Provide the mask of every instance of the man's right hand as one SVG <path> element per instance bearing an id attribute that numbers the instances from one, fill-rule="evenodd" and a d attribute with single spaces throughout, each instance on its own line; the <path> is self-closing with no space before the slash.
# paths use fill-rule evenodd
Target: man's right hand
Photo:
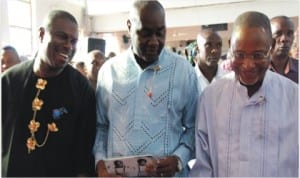
<path id="1" fill-rule="evenodd" d="M 99 160 L 101 161 L 98 161 L 96 168 L 97 173 L 98 177 L 110 177 L 109 173 L 107 171 L 103 160 Z"/>

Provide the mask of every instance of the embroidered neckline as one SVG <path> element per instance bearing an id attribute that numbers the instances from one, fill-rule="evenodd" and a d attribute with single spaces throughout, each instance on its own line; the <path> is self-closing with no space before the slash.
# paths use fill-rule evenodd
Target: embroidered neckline
<path id="1" fill-rule="evenodd" d="M 27 140 L 27 141 L 26 145 L 28 149 L 28 153 L 35 150 L 36 147 L 43 147 L 46 143 L 50 132 L 57 132 L 59 131 L 55 123 L 53 122 L 49 124 L 48 125 L 48 129 L 45 137 L 42 143 L 38 143 L 37 138 L 36 140 L 35 134 L 40 126 L 40 124 L 36 119 L 37 112 L 42 109 L 42 105 L 44 104 L 43 100 L 39 98 L 40 92 L 45 89 L 47 84 L 47 80 L 46 80 L 39 78 L 35 86 L 38 90 L 36 95 L 32 102 L 32 104 L 33 116 L 28 125 L 29 130 L 31 135 Z"/>
<path id="2" fill-rule="evenodd" d="M 161 68 L 161 66 L 159 65 L 157 65 L 151 68 L 153 71 L 153 76 L 151 81 L 150 86 L 147 92 L 147 96 L 150 98 L 152 98 L 153 93 L 152 89 L 154 85 L 154 81 L 157 73 Z"/>

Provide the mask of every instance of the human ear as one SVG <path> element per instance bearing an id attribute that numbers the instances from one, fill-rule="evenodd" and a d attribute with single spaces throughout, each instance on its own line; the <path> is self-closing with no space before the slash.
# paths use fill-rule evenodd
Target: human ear
<path id="1" fill-rule="evenodd" d="M 40 27 L 39 30 L 39 38 L 41 43 L 42 43 L 44 38 L 45 32 L 45 28 L 44 27 Z"/>
<path id="2" fill-rule="evenodd" d="M 128 18 L 127 22 L 128 32 L 130 32 L 132 24 L 130 20 Z"/>

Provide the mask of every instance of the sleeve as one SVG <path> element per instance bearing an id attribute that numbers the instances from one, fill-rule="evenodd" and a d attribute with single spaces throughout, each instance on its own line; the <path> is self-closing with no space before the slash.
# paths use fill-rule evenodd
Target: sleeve
<path id="1" fill-rule="evenodd" d="M 212 177 L 213 175 L 213 170 L 211 162 L 210 151 L 210 147 L 208 137 L 207 118 L 208 120 L 207 114 L 206 116 L 207 111 L 205 107 L 208 104 L 204 104 L 208 101 L 206 100 L 205 99 L 205 92 L 199 97 L 198 104 L 196 114 L 196 123 L 195 134 L 196 154 L 196 160 L 195 164 L 190 172 L 189 176 L 192 177 Z"/>
<path id="2" fill-rule="evenodd" d="M 76 154 L 77 164 L 77 175 L 82 175 L 95 176 L 94 162 L 94 158 L 92 150 L 93 150 L 93 144 L 95 139 L 96 129 L 96 120 L 95 95 L 94 91 L 90 85 L 89 85 L 86 80 L 85 86 L 85 90 L 79 95 L 83 94 L 82 97 L 82 103 L 80 103 L 80 110 L 79 117 L 80 121 L 78 126 L 81 132 L 77 134 L 77 142 L 76 140 L 77 146 Z"/>
<path id="3" fill-rule="evenodd" d="M 187 166 L 188 162 L 195 157 L 195 141 L 194 143 L 195 120 L 197 101 L 200 92 L 198 86 L 197 87 L 198 83 L 197 77 L 195 72 L 191 66 L 187 69 L 191 69 L 186 73 L 188 74 L 187 79 L 183 82 L 185 82 L 185 88 L 183 92 L 185 92 L 186 93 L 184 100 L 187 103 L 184 107 L 184 109 L 182 117 L 182 121 L 184 129 L 184 132 L 180 140 L 180 144 L 178 148 L 175 150 L 174 155 L 178 156 L 180 158 L 183 167 Z"/>
<path id="4" fill-rule="evenodd" d="M 8 107 L 8 95 L 9 95 L 8 82 L 7 77 L 4 77 L 2 72 L 1 79 L 2 83 L 1 87 L 2 91 L 2 104 L 1 109 L 2 107 L 1 114 L 2 114 L 1 121 L 2 127 L 1 131 L 2 137 L 1 136 L 2 150 L 2 172 L 2 176 L 6 177 L 7 175 L 8 166 L 9 158 L 9 153 L 11 145 L 11 136 L 12 132 L 7 131 L 10 130 L 14 130 L 10 128 L 13 128 L 11 123 L 11 127 L 9 127 L 7 123 L 8 123 L 9 120 L 7 115 L 8 115 L 7 111 Z"/>
<path id="5" fill-rule="evenodd" d="M 107 115 L 107 105 L 105 101 L 107 101 L 108 94 L 106 94 L 106 90 L 104 86 L 105 81 L 103 74 L 106 72 L 103 72 L 104 68 L 103 69 L 103 65 L 99 72 L 98 76 L 98 80 L 96 90 L 96 111 L 97 115 L 96 132 L 96 136 L 93 150 L 95 157 L 95 165 L 97 165 L 98 161 L 104 159 L 108 156 L 107 155 L 108 135 L 109 123 Z"/>

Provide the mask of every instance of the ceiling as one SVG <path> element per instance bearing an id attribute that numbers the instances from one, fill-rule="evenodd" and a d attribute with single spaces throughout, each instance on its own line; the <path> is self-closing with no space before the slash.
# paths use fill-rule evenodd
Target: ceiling
<path id="1" fill-rule="evenodd" d="M 74 2 L 79 2 L 85 6 L 86 6 L 86 11 L 87 15 L 92 16 L 97 16 L 110 14 L 119 13 L 124 13 L 129 11 L 132 0 L 71 0 Z M 170 9 L 183 8 L 199 6 L 207 6 L 219 4 L 235 3 L 245 1 L 251 1 L 249 0 L 159 0 L 164 7 L 166 9 Z"/>

